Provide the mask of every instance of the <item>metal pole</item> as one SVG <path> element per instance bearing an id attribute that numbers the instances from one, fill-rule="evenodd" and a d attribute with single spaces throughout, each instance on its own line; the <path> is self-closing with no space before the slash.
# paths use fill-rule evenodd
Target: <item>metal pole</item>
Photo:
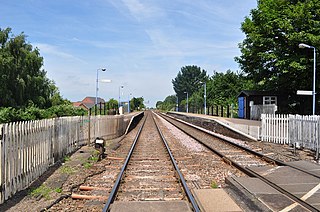
<path id="1" fill-rule="evenodd" d="M 207 115 L 207 111 L 206 102 L 206 82 L 204 82 L 204 114 Z"/>
<path id="2" fill-rule="evenodd" d="M 315 90 L 316 78 L 316 49 L 317 48 L 313 47 L 314 51 L 314 63 L 313 78 L 313 115 L 315 115 L 316 99 L 316 94 L 315 96 L 316 92 Z"/>
<path id="3" fill-rule="evenodd" d="M 187 106 L 186 111 L 188 114 L 188 91 L 187 94 Z"/>
<path id="4" fill-rule="evenodd" d="M 178 105 L 179 99 L 178 101 L 178 96 L 176 94 L 176 112 L 180 111 L 179 110 L 178 106 L 180 105 Z"/>
<path id="5" fill-rule="evenodd" d="M 97 105 L 98 101 L 97 102 L 98 94 L 98 70 L 100 69 L 97 69 L 96 78 L 96 92 L 95 105 Z"/>

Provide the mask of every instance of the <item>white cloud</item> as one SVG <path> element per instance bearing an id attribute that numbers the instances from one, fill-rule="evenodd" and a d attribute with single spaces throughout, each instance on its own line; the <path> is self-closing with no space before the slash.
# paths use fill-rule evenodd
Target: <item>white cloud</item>
<path id="1" fill-rule="evenodd" d="M 48 44 L 42 43 L 36 43 L 32 46 L 38 47 L 40 51 L 41 54 L 51 55 L 57 57 L 68 60 L 71 60 L 84 63 L 86 62 L 79 58 L 71 54 L 64 52 L 60 47 Z"/>

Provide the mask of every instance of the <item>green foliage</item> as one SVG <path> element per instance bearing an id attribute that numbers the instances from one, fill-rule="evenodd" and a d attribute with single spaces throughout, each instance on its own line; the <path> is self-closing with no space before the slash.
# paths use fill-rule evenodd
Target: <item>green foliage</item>
<path id="1" fill-rule="evenodd" d="M 237 103 L 237 97 L 241 90 L 249 90 L 253 88 L 253 83 L 245 78 L 242 74 L 237 73 L 233 72 L 230 70 L 226 71 L 228 72 L 222 73 L 214 72 L 214 74 L 207 83 L 207 101 L 209 105 L 229 105 L 233 104 L 236 105 Z M 203 96 L 203 92 L 201 92 L 202 97 Z"/>
<path id="2" fill-rule="evenodd" d="M 131 99 L 130 102 L 130 109 L 133 110 L 139 111 L 143 109 L 144 108 L 145 108 L 144 102 L 144 98 L 143 97 L 135 98 L 135 97 Z"/>
<path id="3" fill-rule="evenodd" d="M 60 105 L 52 106 L 51 108 L 47 109 L 40 109 L 36 107 L 32 106 L 30 106 L 26 108 L 18 109 L 10 107 L 6 108 L 0 108 L 0 123 L 5 123 L 21 121 L 37 120 L 51 118 L 66 116 L 78 116 L 85 115 L 86 113 L 85 109 L 80 108 L 76 108 L 69 104 L 67 105 Z"/>
<path id="4" fill-rule="evenodd" d="M 118 101 L 112 98 L 107 102 L 106 103 L 107 110 L 114 109 L 118 108 Z"/>
<path id="5" fill-rule="evenodd" d="M 46 108 L 61 103 L 62 99 L 53 81 L 49 80 L 46 76 L 46 72 L 42 69 L 43 63 L 43 58 L 40 56 L 39 49 L 33 48 L 31 44 L 27 43 L 26 39 L 26 35 L 22 34 L 15 36 L 11 33 L 11 29 L 7 28 L 3 30 L 0 27 L 0 97 L 0 107 L 26 107 L 31 103 L 40 108 Z"/>
<path id="6" fill-rule="evenodd" d="M 175 91 L 178 97 L 179 102 L 180 102 L 185 99 L 186 99 L 186 91 L 190 97 L 193 93 L 199 90 L 202 85 L 203 82 L 207 81 L 208 78 L 205 70 L 201 70 L 201 68 L 193 65 L 194 66 L 188 66 L 182 67 L 180 71 L 178 73 L 176 78 L 172 80 L 173 88 Z"/>
<path id="7" fill-rule="evenodd" d="M 61 173 L 67 174 L 70 175 L 74 173 L 75 173 L 76 170 L 74 168 L 67 165 L 65 165 L 60 168 Z"/>
<path id="8" fill-rule="evenodd" d="M 83 164 L 84 168 L 88 169 L 93 166 L 92 165 L 90 162 L 86 162 Z"/>
<path id="9" fill-rule="evenodd" d="M 62 188 L 56 188 L 54 191 L 58 193 L 62 193 Z"/>
<path id="10" fill-rule="evenodd" d="M 30 191 L 30 195 L 33 197 L 37 198 L 40 197 L 38 196 L 43 197 L 48 200 L 49 198 L 50 200 L 50 193 L 52 190 L 48 187 L 44 185 L 41 185 L 40 187 L 33 189 Z"/>
<path id="11" fill-rule="evenodd" d="M 70 161 L 71 160 L 70 156 L 65 156 L 63 159 L 64 162 Z"/>
<path id="12" fill-rule="evenodd" d="M 90 156 L 88 160 L 93 162 L 97 162 L 99 158 L 98 157 L 97 155 L 95 156 L 92 155 L 91 158 Z"/>
<path id="13" fill-rule="evenodd" d="M 207 80 L 199 80 L 199 75 L 196 80 L 186 76 L 190 76 L 190 74 L 186 74 L 183 77 L 180 71 L 177 77 L 173 81 L 174 86 L 176 86 L 176 90 L 185 86 L 188 81 L 193 82 L 195 89 L 192 90 L 193 94 L 189 95 L 188 102 L 189 110 L 193 111 L 204 107 L 204 82 L 206 82 L 206 95 L 207 107 L 215 105 L 222 105 L 224 106 L 234 104 L 232 105 L 237 105 L 237 97 L 241 90 L 249 90 L 253 88 L 253 84 L 252 80 L 248 80 L 242 73 L 233 72 L 230 70 L 228 70 L 224 73 L 214 72 L 213 76 L 209 77 L 205 76 L 206 71 L 203 70 L 200 75 Z M 175 109 L 177 99 L 177 95 L 173 95 L 166 97 L 165 101 L 157 101 L 157 109 L 166 110 L 171 110 Z M 187 94 L 183 93 L 183 98 L 179 100 L 179 111 L 186 110 L 187 101 L 186 100 L 186 95 Z M 201 69 L 197 67 L 197 75 Z M 196 66 L 191 66 L 194 68 Z"/>
<path id="14" fill-rule="evenodd" d="M 219 188 L 219 187 L 216 181 L 214 179 L 211 183 L 211 188 L 215 189 L 218 188 Z"/>
<path id="15" fill-rule="evenodd" d="M 156 105 L 157 109 L 166 111 L 175 110 L 176 104 L 177 103 L 177 99 L 176 95 L 171 95 L 167 97 L 166 98 L 162 103 L 162 101 L 158 101 Z"/>
<path id="16" fill-rule="evenodd" d="M 295 94 L 297 90 L 311 90 L 312 86 L 313 72 L 313 54 L 312 49 L 299 49 L 298 44 L 303 43 L 316 47 L 316 49 L 320 49 L 320 5 L 318 0 L 301 0 L 297 1 L 279 0 L 259 0 L 257 8 L 252 10 L 250 16 L 245 18 L 241 28 L 247 37 L 239 45 L 242 55 L 235 58 L 240 65 L 241 69 L 255 82 L 255 88 L 261 90 L 268 90 L 285 93 L 289 94 L 292 103 L 296 102 L 298 97 Z M 317 83 L 316 89 L 319 90 L 320 83 Z"/>

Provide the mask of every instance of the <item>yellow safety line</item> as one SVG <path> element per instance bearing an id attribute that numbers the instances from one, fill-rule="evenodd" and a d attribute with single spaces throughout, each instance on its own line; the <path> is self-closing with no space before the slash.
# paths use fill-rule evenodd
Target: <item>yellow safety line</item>
<path id="1" fill-rule="evenodd" d="M 300 198 L 300 199 L 304 201 L 308 199 L 310 197 L 320 189 L 320 183 L 312 189 L 310 191 Z M 293 203 L 282 210 L 279 212 L 287 212 L 291 210 L 300 204 L 296 203 Z"/>

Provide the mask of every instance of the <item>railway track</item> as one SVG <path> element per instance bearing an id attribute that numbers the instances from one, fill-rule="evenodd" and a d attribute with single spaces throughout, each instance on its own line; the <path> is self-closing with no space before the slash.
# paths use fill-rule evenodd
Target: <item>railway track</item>
<path id="1" fill-rule="evenodd" d="M 305 201 L 307 199 L 300 198 L 278 185 L 274 183 L 268 179 L 257 172 L 254 171 L 256 167 L 272 167 L 269 169 L 277 169 L 280 167 L 287 166 L 295 170 L 319 179 L 319 175 L 310 172 L 301 168 L 269 157 L 260 153 L 259 150 L 253 150 L 248 148 L 232 142 L 220 136 L 202 128 L 192 125 L 188 123 L 169 116 L 162 114 L 158 114 L 179 129 L 193 138 L 218 155 L 228 164 L 233 166 L 237 168 L 247 175 L 251 177 L 258 178 L 288 197 L 305 208 L 306 210 L 313 211 L 319 211 L 316 207 L 309 203 Z"/>
<path id="2" fill-rule="evenodd" d="M 111 192 L 103 211 L 109 211 L 111 204 L 115 201 L 164 201 L 189 200 L 194 210 L 199 212 L 199 208 L 194 199 L 175 161 L 167 143 L 151 114 L 146 116 L 142 125 L 132 145 Z"/>
<path id="3" fill-rule="evenodd" d="M 217 138 L 210 132 L 175 119 L 156 115 L 152 117 L 151 112 L 145 112 L 146 116 L 132 132 L 126 136 L 124 140 L 120 142 L 119 148 L 115 151 L 108 152 L 108 158 L 95 165 L 104 167 L 105 172 L 87 178 L 86 182 L 72 192 L 71 199 L 65 199 L 65 205 L 74 204 L 73 208 L 83 211 L 101 211 L 102 207 L 106 211 L 125 202 L 143 202 L 148 204 L 152 201 L 167 203 L 178 200 L 188 202 L 189 206 L 196 203 L 188 200 L 188 192 L 180 182 L 184 181 L 179 178 L 179 172 L 186 179 L 184 183 L 191 189 L 205 189 L 226 186 L 224 179 L 231 176 L 238 177 L 246 175 L 260 178 L 261 173 L 257 173 L 255 169 L 263 170 L 267 167 L 277 169 L 286 165 L 277 160 L 273 161 L 265 155 L 250 149 L 246 150 L 230 144 L 226 145 L 225 141 Z M 316 211 L 313 207 L 283 189 L 277 185 L 272 186 L 284 193 L 300 205 L 307 204 L 302 207 L 308 211 Z M 167 153 L 160 137 L 164 137 L 169 142 L 172 153 Z M 177 164 L 173 165 L 169 158 L 174 157 Z M 57 206 L 50 211 L 58 210 L 64 206 Z M 178 165 L 181 171 L 174 170 Z M 269 179 L 264 179 L 267 183 L 271 183 Z M 199 144 L 196 140 L 200 141 L 204 144 Z M 79 199 L 72 199 L 78 195 Z M 256 210 L 251 208 L 247 211 Z M 128 152 L 132 153 L 128 157 Z"/>

